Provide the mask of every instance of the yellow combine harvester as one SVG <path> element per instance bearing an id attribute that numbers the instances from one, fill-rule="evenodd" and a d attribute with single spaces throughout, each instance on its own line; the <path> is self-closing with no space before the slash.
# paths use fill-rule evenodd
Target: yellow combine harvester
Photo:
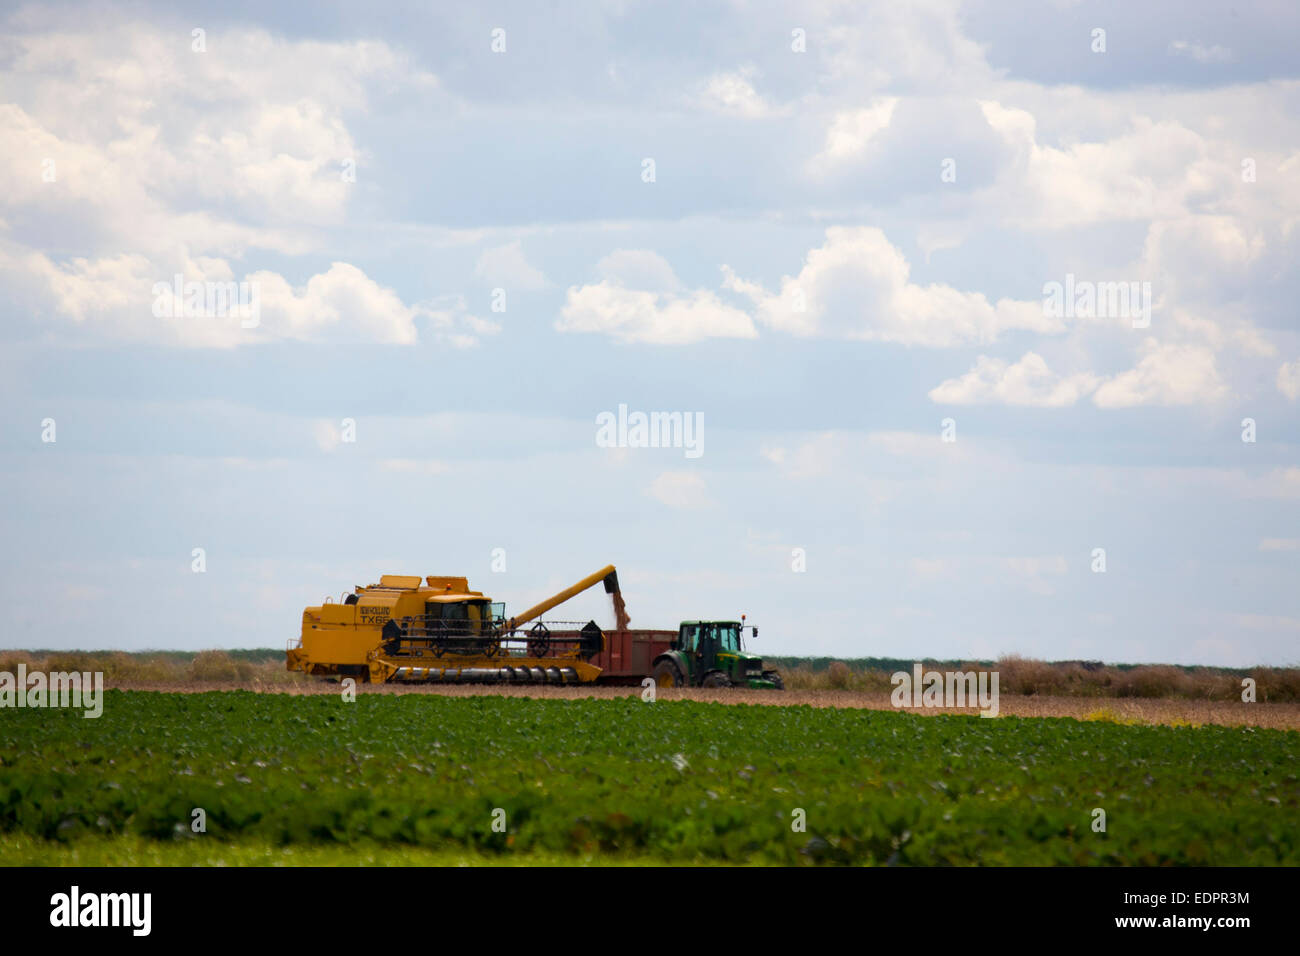
<path id="1" fill-rule="evenodd" d="M 317 676 L 353 677 L 368 682 L 444 682 L 587 683 L 595 680 L 602 670 L 587 661 L 602 651 L 605 637 L 594 621 L 555 633 L 540 620 L 525 632 L 522 626 L 601 581 L 614 599 L 622 627 L 626 627 L 615 568 L 611 564 L 513 618 L 505 619 L 504 604 L 493 602 L 480 592 L 470 590 L 466 577 L 383 575 L 378 584 L 357 587 L 337 604 L 331 600 L 303 611 L 301 638 L 288 648 L 286 668 Z"/>

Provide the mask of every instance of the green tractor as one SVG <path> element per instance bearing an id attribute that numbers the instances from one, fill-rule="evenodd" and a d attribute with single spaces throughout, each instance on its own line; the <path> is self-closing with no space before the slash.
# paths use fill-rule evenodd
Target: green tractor
<path id="1" fill-rule="evenodd" d="M 785 686 L 778 671 L 762 669 L 762 658 L 745 652 L 742 641 L 743 623 L 734 621 L 692 621 L 681 623 L 677 638 L 670 643 L 670 648 L 655 659 L 653 673 L 656 684 L 662 687 L 741 687 L 782 690 Z M 753 637 L 757 638 L 757 627 L 751 627 Z"/>

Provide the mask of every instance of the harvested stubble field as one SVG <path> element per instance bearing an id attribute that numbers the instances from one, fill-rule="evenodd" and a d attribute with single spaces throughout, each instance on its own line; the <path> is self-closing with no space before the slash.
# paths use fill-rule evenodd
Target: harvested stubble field
<path id="1" fill-rule="evenodd" d="M 1006 656 L 995 662 L 926 661 L 927 669 L 996 668 L 1000 674 L 1000 715 L 1027 717 L 1063 717 L 1106 722 L 1200 726 L 1204 724 L 1300 729 L 1300 668 L 1224 669 L 1159 665 L 1084 667 L 1078 662 L 1053 663 Z M 228 690 L 338 695 L 339 685 L 285 671 L 283 652 L 270 649 L 190 652 L 108 652 L 0 651 L 0 671 L 14 672 L 21 661 L 29 671 L 102 671 L 108 688 L 189 693 Z M 790 705 L 891 710 L 889 673 L 912 666 L 907 661 L 817 662 L 774 658 L 786 674 L 787 690 L 779 693 L 743 690 L 658 690 L 665 699 L 685 699 L 733 704 Z M 487 685 L 432 686 L 416 685 L 373 687 L 359 685 L 359 693 L 515 696 L 558 699 L 640 697 L 640 687 L 503 687 Z M 1241 680 L 1251 676 L 1257 683 L 1258 703 L 1241 702 Z M 975 712 L 928 708 L 911 711 L 923 715 Z"/>
<path id="2" fill-rule="evenodd" d="M 1000 676 L 1000 692 L 1005 696 L 1033 696 L 1151 698 L 1239 701 L 1244 677 L 1256 681 L 1259 701 L 1300 703 L 1300 667 L 1215 668 L 1166 665 L 1111 665 L 1074 661 L 1049 662 L 1006 655 L 995 661 L 921 660 L 926 670 L 996 670 Z M 291 685 L 302 681 L 302 675 L 286 672 L 284 651 L 263 648 L 239 650 L 177 651 L 0 651 L 0 671 L 14 671 L 20 661 L 30 670 L 59 671 L 102 671 L 107 682 L 133 686 L 225 683 Z M 892 672 L 912 670 L 913 661 L 875 658 L 852 661 L 777 657 L 767 661 L 782 670 L 787 688 L 797 690 L 890 691 Z"/>
<path id="3" fill-rule="evenodd" d="M 1167 698 L 1232 702 L 1241 699 L 1244 678 L 1254 680 L 1259 701 L 1300 703 L 1300 667 L 1222 668 L 1157 664 L 1122 665 L 1077 661 L 1048 662 L 1011 655 L 992 661 L 920 661 L 926 670 L 959 671 L 985 670 L 998 672 L 1002 696 L 1054 696 L 1119 698 Z M 913 661 L 872 659 L 850 662 L 821 659 L 791 659 L 776 657 L 769 662 L 783 669 L 787 688 L 880 691 L 891 690 L 891 674 L 912 671 Z"/>
<path id="4" fill-rule="evenodd" d="M 458 693 L 362 693 L 351 703 L 337 693 L 185 693 L 109 691 L 98 720 L 70 710 L 10 709 L 0 716 L 0 863 L 200 863 L 623 862 L 831 864 L 1212 864 L 1293 865 L 1300 861 L 1298 750 L 1300 733 L 1250 727 L 1127 726 L 1105 721 L 914 715 L 856 707 L 730 706 L 694 700 L 599 696 L 575 700 Z M 192 832 L 194 809 L 205 813 L 206 833 Z M 1098 807 L 1108 815 L 1104 833 L 1092 830 Z"/>

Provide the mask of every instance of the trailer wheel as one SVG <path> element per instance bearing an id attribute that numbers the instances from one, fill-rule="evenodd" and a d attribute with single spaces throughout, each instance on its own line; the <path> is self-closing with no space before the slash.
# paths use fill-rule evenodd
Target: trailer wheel
<path id="1" fill-rule="evenodd" d="M 654 668 L 653 678 L 657 686 L 670 688 L 687 686 L 680 671 L 674 662 L 669 659 L 661 662 Z"/>

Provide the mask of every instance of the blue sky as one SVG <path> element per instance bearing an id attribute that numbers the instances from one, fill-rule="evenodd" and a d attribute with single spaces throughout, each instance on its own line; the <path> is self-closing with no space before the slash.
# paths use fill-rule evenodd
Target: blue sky
<path id="1" fill-rule="evenodd" d="M 617 4 L 428 6 L 86 3 L 11 7 L 0 22 L 0 421 L 0 598 L 10 609 L 4 647 L 279 647 L 296 633 L 302 607 L 389 573 L 455 574 L 517 610 L 609 562 L 617 565 L 635 627 L 748 613 L 768 654 L 1079 658 L 1239 665 L 1300 663 L 1300 345 L 1296 311 L 1300 233 L 1300 12 L 1291 4 L 1153 4 Z M 619 407 L 701 416 L 704 450 L 598 446 L 596 417 Z M 248 282 L 260 295 L 256 328 L 228 315 L 157 316 L 155 284 Z M 1148 314 L 1051 315 L 1044 287 L 1067 279 L 1149 289 Z M 555 614 L 612 623 L 603 591 Z"/>

